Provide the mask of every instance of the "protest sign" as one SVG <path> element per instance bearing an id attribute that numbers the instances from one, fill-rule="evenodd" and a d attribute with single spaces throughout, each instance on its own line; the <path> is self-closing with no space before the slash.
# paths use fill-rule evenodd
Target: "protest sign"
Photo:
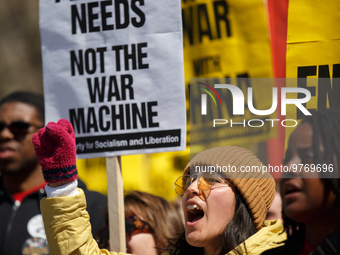
<path id="1" fill-rule="evenodd" d="M 141 0 L 93 1 L 57 1 L 40 1 L 40 21 L 43 67 L 44 92 L 46 104 L 46 122 L 55 121 L 61 118 L 69 119 L 75 130 L 77 142 L 77 154 L 79 158 L 102 157 L 121 155 L 181 150 L 185 150 L 186 128 L 183 61 L 182 27 L 180 13 L 180 2 L 160 0 L 152 3 Z"/>
<path id="2" fill-rule="evenodd" d="M 182 1 L 183 31 L 185 75 L 185 81 L 187 86 L 191 85 L 190 92 L 192 100 L 199 95 L 195 84 L 190 83 L 190 78 L 217 78 L 215 83 L 224 84 L 229 84 L 233 78 L 238 78 L 240 82 L 237 86 L 244 91 L 249 87 L 256 87 L 253 100 L 265 107 L 271 104 L 271 85 L 266 84 L 262 87 L 247 82 L 254 78 L 273 78 L 273 73 L 269 33 L 265 6 L 262 0 L 232 1 L 218 1 L 196 0 L 194 1 Z M 245 128 L 236 128 L 218 137 L 219 145 L 230 145 L 264 141 L 275 135 L 276 129 L 263 130 L 255 132 L 251 128 L 245 133 Z M 209 129 L 197 118 L 190 121 L 190 134 L 197 134 L 194 141 L 190 135 L 191 150 L 194 144 L 203 143 L 206 136 L 202 133 L 208 133 Z M 195 116 L 195 103 L 191 102 L 191 116 Z M 231 111 L 233 107 L 224 104 L 223 109 Z M 218 146 L 218 142 L 213 144 Z"/>
<path id="3" fill-rule="evenodd" d="M 339 100 L 340 96 L 340 30 L 339 26 L 333 26 L 340 22 L 340 18 L 338 14 L 340 10 L 340 2 L 335 0 L 327 1 L 327 4 L 322 0 L 313 1 L 313 4 L 305 0 L 289 1 L 287 45 L 287 60 L 286 73 L 288 78 L 299 78 L 297 79 L 288 79 L 287 87 L 295 87 L 304 88 L 310 91 L 311 95 L 311 99 L 303 105 L 312 113 L 317 109 L 334 108 L 340 108 Z M 303 116 L 298 109 L 291 108 L 287 110 L 287 117 L 301 120 Z M 295 129 L 291 128 L 286 128 L 286 148 L 291 132 Z M 291 95 L 296 98 L 298 95 Z M 300 15 L 303 11 L 304 15 Z"/>
<path id="4" fill-rule="evenodd" d="M 184 84 L 182 27 L 180 12 L 180 2 L 162 0 L 151 2 L 140 0 L 91 1 L 87 0 L 72 1 L 62 0 L 41 0 L 40 5 L 40 23 L 46 122 L 55 121 L 61 118 L 69 119 L 73 126 L 76 134 L 77 158 L 110 157 L 106 159 L 109 188 L 108 192 L 109 200 L 110 243 L 112 249 L 124 252 L 125 248 L 123 189 L 119 158 L 113 156 L 169 151 L 184 150 L 186 146 L 186 118 Z"/>

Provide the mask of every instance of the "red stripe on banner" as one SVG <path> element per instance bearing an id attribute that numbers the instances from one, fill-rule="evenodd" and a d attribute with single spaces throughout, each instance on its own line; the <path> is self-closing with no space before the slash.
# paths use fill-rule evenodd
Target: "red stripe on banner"
<path id="1" fill-rule="evenodd" d="M 286 56 L 287 34 L 288 5 L 289 0 L 267 0 L 268 7 L 269 23 L 269 28 L 271 36 L 271 44 L 273 64 L 274 74 L 275 78 L 286 78 Z M 267 152 L 268 164 L 272 165 L 277 166 L 281 165 L 284 157 L 285 139 L 285 131 L 284 126 L 278 125 L 278 134 L 277 138 L 268 140 L 267 143 Z M 282 79 L 276 81 L 276 86 L 278 89 L 278 106 L 277 111 L 279 120 L 285 119 L 279 114 L 281 111 L 281 103 L 280 101 L 281 97 L 280 93 L 281 91 L 281 87 L 285 87 L 285 83 L 283 79 Z M 281 173 L 273 173 L 273 176 L 276 180 L 280 177 Z"/>

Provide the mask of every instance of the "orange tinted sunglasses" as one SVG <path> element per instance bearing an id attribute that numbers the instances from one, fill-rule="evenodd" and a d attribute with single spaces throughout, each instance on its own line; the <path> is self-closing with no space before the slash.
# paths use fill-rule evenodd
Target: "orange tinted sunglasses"
<path id="1" fill-rule="evenodd" d="M 126 235 L 134 235 L 140 233 L 152 233 L 150 225 L 145 221 L 138 218 L 134 215 L 133 216 L 125 217 L 125 225 Z"/>

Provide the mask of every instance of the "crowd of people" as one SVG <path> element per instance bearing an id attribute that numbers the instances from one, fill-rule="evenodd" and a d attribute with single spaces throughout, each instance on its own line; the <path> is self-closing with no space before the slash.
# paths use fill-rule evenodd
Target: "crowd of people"
<path id="1" fill-rule="evenodd" d="M 201 152 L 189 161 L 183 173 L 175 182 L 175 191 L 181 198 L 180 214 L 175 205 L 161 197 L 138 191 L 129 192 L 124 198 L 127 253 L 140 255 L 147 254 L 202 254 L 206 255 L 237 254 L 294 254 L 298 255 L 321 254 L 340 254 L 340 115 L 338 110 L 318 110 L 303 120 L 290 136 L 284 160 L 286 166 L 303 164 L 302 171 L 283 172 L 279 181 L 275 181 L 269 173 L 243 172 L 223 173 L 195 171 L 205 166 L 222 165 L 233 165 L 238 169 L 242 166 L 259 166 L 263 163 L 249 150 L 234 146 L 215 147 Z M 71 123 L 64 119 L 44 125 L 44 106 L 43 97 L 33 93 L 19 92 L 9 95 L 0 101 L 0 226 L 0 254 L 34 254 L 33 246 L 43 254 L 122 254 L 117 251 L 110 251 L 106 197 L 88 190 L 78 177 L 76 161 L 75 136 Z"/>

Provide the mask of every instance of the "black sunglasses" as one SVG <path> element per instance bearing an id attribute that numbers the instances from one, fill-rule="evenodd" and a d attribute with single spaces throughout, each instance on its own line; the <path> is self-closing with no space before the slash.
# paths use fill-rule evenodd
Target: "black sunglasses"
<path id="1" fill-rule="evenodd" d="M 39 128 L 42 128 L 39 126 L 37 126 L 27 122 L 21 121 L 15 121 L 7 125 L 6 123 L 2 122 L 0 122 L 0 132 L 5 128 L 7 127 L 10 131 L 12 134 L 17 135 L 23 134 L 27 134 L 28 132 L 29 127 L 32 126 Z"/>

